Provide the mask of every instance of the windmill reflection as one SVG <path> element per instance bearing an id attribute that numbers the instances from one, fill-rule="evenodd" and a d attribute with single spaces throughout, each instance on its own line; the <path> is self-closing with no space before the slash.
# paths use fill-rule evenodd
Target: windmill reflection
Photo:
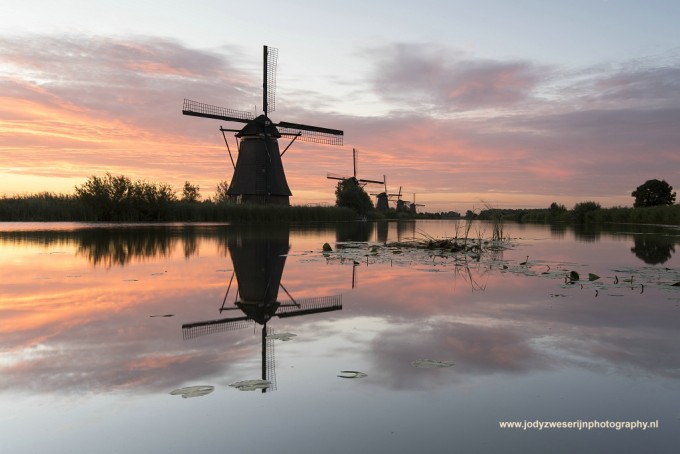
<path id="1" fill-rule="evenodd" d="M 273 330 L 267 324 L 274 317 L 285 318 L 342 310 L 342 296 L 338 295 L 297 299 L 285 288 L 281 281 L 289 247 L 289 228 L 276 231 L 254 230 L 240 231 L 229 237 L 227 246 L 232 259 L 233 270 L 219 313 L 230 311 L 239 311 L 240 315 L 212 320 L 183 324 L 182 328 L 184 340 L 192 339 L 200 336 L 260 325 L 262 361 L 261 378 L 270 382 L 269 390 L 276 390 Z M 279 301 L 279 289 L 283 290 L 289 300 Z M 234 295 L 233 305 L 228 303 L 230 292 Z"/>

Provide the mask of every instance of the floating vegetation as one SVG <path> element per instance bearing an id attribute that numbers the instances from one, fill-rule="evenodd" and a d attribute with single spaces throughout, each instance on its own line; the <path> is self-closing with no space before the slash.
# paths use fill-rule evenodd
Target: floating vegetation
<path id="1" fill-rule="evenodd" d="M 483 263 L 487 259 L 492 261 L 503 251 L 512 247 L 510 241 L 487 241 L 480 238 L 455 238 L 437 239 L 423 233 L 424 238 L 404 241 L 384 243 L 354 242 L 337 242 L 335 251 L 323 249 L 323 256 L 327 261 L 338 260 L 342 262 L 349 260 L 357 264 L 387 263 L 391 265 L 410 265 L 414 263 L 429 264 L 444 262 L 450 259 Z"/>
<path id="2" fill-rule="evenodd" d="M 268 339 L 278 340 L 285 341 L 290 341 L 292 338 L 298 336 L 295 334 L 285 332 L 287 333 L 275 333 L 269 334 L 265 337 Z"/>
<path id="3" fill-rule="evenodd" d="M 247 391 L 262 390 L 271 387 L 271 382 L 267 380 L 255 379 L 250 380 L 246 380 L 238 382 L 228 385 L 235 388 L 241 391 Z"/>
<path id="4" fill-rule="evenodd" d="M 322 247 L 322 250 L 325 252 L 331 252 L 332 250 L 332 248 L 329 243 L 324 243 Z"/>
<path id="5" fill-rule="evenodd" d="M 359 371 L 344 370 L 346 371 L 340 371 L 338 375 L 337 376 L 341 378 L 363 378 L 368 376 L 367 374 Z"/>
<path id="6" fill-rule="evenodd" d="M 209 394 L 214 391 L 214 386 L 207 385 L 203 386 L 191 386 L 177 389 L 170 392 L 170 395 L 180 395 L 184 398 L 188 398 L 197 397 Z"/>
<path id="7" fill-rule="evenodd" d="M 454 366 L 455 363 L 452 361 L 447 361 L 427 359 L 420 359 L 412 362 L 412 366 L 416 368 L 446 368 Z"/>
<path id="8" fill-rule="evenodd" d="M 158 317 L 172 317 L 175 315 L 173 314 L 162 314 L 160 315 L 150 315 L 151 318 Z"/>
<path id="9" fill-rule="evenodd" d="M 421 232 L 423 238 L 402 240 L 397 242 L 336 242 L 336 249 L 321 256 L 318 250 L 310 261 L 322 260 L 344 264 L 365 265 L 381 264 L 411 267 L 420 272 L 438 273 L 453 270 L 454 279 L 461 277 L 470 283 L 473 291 L 486 289 L 485 281 L 491 273 L 507 273 L 531 277 L 539 277 L 564 281 L 560 288 L 593 291 L 595 296 L 610 294 L 609 288 L 626 289 L 641 293 L 651 288 L 668 292 L 677 291 L 680 287 L 680 269 L 650 266 L 611 269 L 609 274 L 587 270 L 588 264 L 561 261 L 549 262 L 538 259 L 512 260 L 503 258 L 503 251 L 514 249 L 519 245 L 508 237 L 498 240 L 483 240 L 480 233 L 477 237 L 469 237 L 463 228 L 452 238 L 438 239 Z M 564 296 L 553 292 L 550 297 Z M 619 296 L 619 292 L 614 291 L 614 296 Z"/>
<path id="10" fill-rule="evenodd" d="M 136 282 L 139 280 L 137 279 L 125 279 L 122 281 L 127 282 Z"/>

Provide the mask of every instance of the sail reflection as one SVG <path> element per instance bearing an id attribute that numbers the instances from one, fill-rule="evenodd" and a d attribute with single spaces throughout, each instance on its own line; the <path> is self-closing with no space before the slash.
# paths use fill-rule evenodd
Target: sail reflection
<path id="1" fill-rule="evenodd" d="M 231 311 L 240 311 L 239 315 L 211 320 L 182 324 L 183 338 L 187 340 L 206 335 L 260 325 L 262 366 L 261 371 L 261 379 L 269 384 L 261 391 L 276 390 L 273 330 L 267 325 L 273 317 L 287 318 L 340 310 L 342 309 L 342 295 L 337 295 L 296 299 L 286 288 L 281 281 L 289 248 L 289 228 L 273 230 L 257 229 L 240 230 L 237 234 L 228 237 L 227 243 L 233 266 L 233 270 L 219 313 Z M 233 284 L 236 284 L 233 303 L 227 304 Z M 279 290 L 283 290 L 289 300 L 279 301 Z"/>

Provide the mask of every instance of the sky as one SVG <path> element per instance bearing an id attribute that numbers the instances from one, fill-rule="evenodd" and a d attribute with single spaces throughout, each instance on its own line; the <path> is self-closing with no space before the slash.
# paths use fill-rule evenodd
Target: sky
<path id="1" fill-rule="evenodd" d="M 231 180 L 233 169 L 219 127 L 238 127 L 220 121 L 181 115 L 184 98 L 260 114 L 262 107 L 262 45 L 278 48 L 275 121 L 297 122 L 344 130 L 344 145 L 332 146 L 296 142 L 282 159 L 295 204 L 334 202 L 335 180 L 326 179 L 327 173 L 352 175 L 352 148 L 358 149 L 358 177 L 381 180 L 385 174 L 388 190 L 425 205 L 421 211 L 477 210 L 485 208 L 547 208 L 553 201 L 571 208 L 577 202 L 594 200 L 604 206 L 633 206 L 632 191 L 648 179 L 661 179 L 677 189 L 680 179 L 680 2 L 672 1 L 435 1 L 292 1 L 286 2 L 178 1 L 26 0 L 0 6 L 0 197 L 43 192 L 71 193 L 91 176 L 109 173 L 152 182 L 167 182 L 179 191 L 186 180 L 200 187 L 203 197 L 211 196 L 218 182 Z M 368 193 L 381 192 L 381 185 L 367 185 Z"/>

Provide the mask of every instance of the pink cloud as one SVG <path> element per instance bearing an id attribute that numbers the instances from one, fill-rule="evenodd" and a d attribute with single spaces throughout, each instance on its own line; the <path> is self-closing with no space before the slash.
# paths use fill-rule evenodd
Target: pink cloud
<path id="1" fill-rule="evenodd" d="M 373 79 L 376 93 L 388 100 L 408 104 L 415 103 L 414 107 L 423 109 L 430 107 L 442 112 L 464 111 L 512 105 L 528 99 L 548 70 L 524 61 L 507 62 L 473 58 L 440 46 L 409 44 L 399 44 L 377 50 L 372 53 L 376 60 Z"/>

